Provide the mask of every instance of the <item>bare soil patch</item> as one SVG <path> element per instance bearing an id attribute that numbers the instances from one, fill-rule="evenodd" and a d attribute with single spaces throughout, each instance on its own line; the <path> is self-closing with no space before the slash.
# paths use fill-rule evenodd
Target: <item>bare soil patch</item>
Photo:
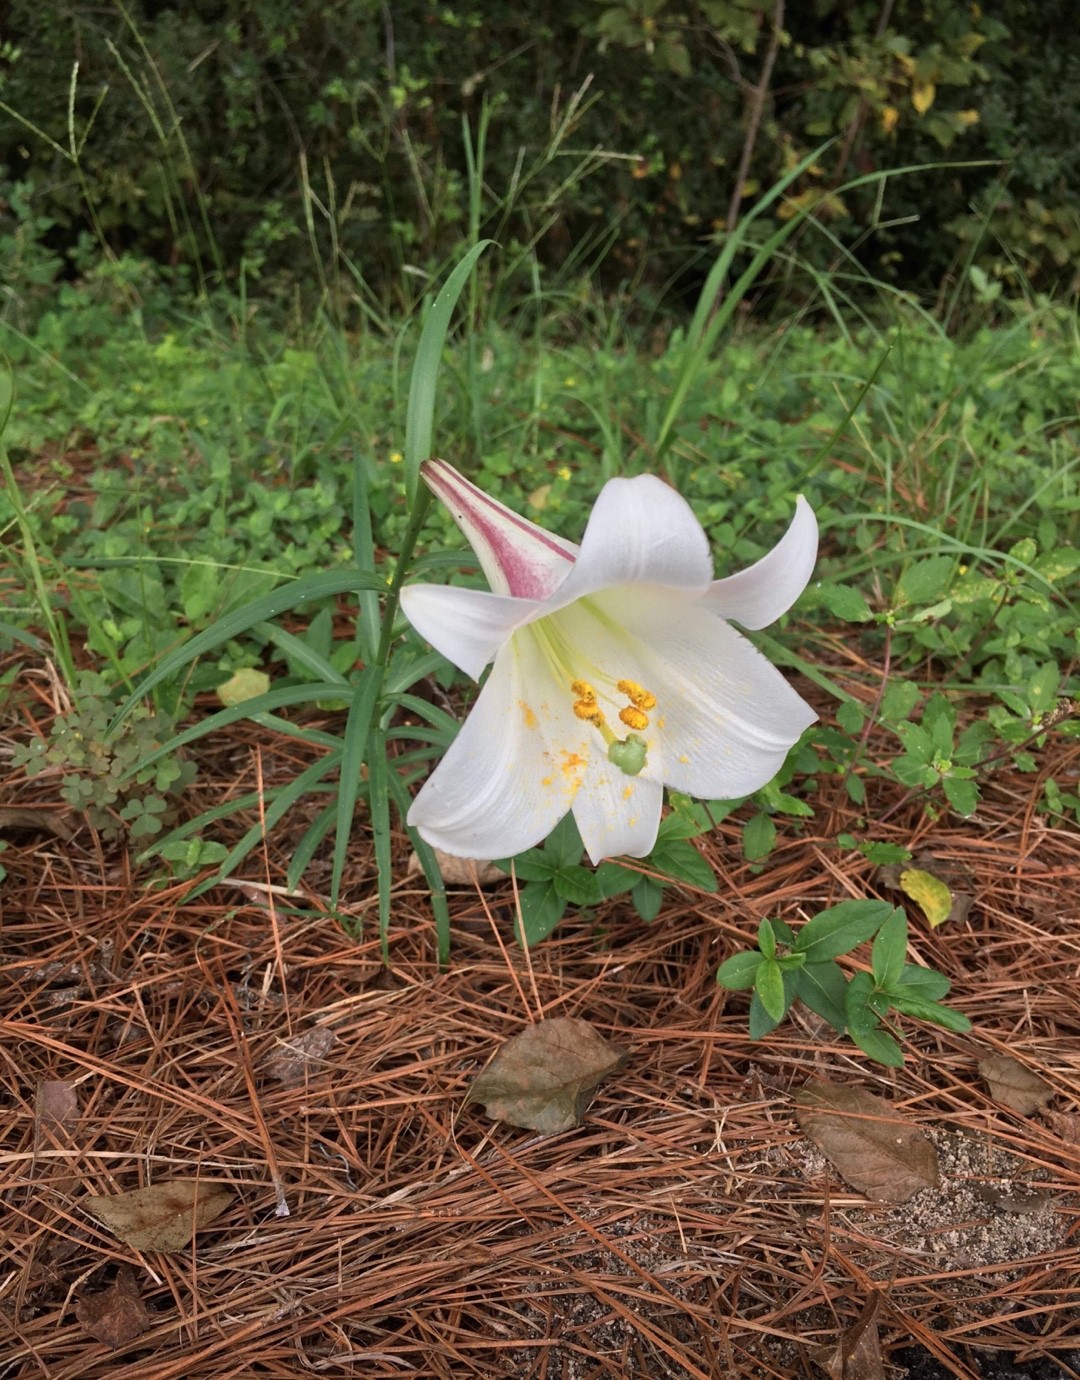
<path id="1" fill-rule="evenodd" d="M 877 1288 L 884 1355 L 921 1345 L 945 1376 L 992 1374 L 991 1363 L 1065 1365 L 1080 1341 L 1080 1013 L 1080 835 L 1051 827 L 1031 807 L 1041 788 L 1031 776 L 996 775 L 974 820 L 935 819 L 894 785 L 870 783 L 874 837 L 928 850 L 975 880 L 968 918 L 931 933 L 912 916 L 913 956 L 946 972 L 975 1032 L 963 1037 L 910 1023 L 908 1066 L 886 1071 L 802 1016 L 759 1045 L 747 1038 L 745 996 L 716 988 L 715 968 L 769 914 L 796 921 L 844 897 L 876 894 L 875 868 L 834 843 L 839 831 L 864 832 L 838 782 L 824 779 L 811 822 L 780 821 L 780 844 L 762 867 L 742 862 L 734 820 L 704 844 L 722 880 L 716 898 L 676 892 L 651 927 L 620 901 L 563 925 L 555 939 L 527 956 L 510 943 L 511 887 L 456 891 L 453 966 L 440 973 L 423 880 L 406 875 L 407 840 L 398 840 L 390 970 L 382 967 L 373 920 L 357 942 L 325 910 L 315 869 L 300 899 L 280 894 L 293 840 L 279 830 L 244 877 L 191 902 L 187 885 L 150 890 L 125 853 L 107 853 L 74 816 L 66 838 L 49 824 L 62 809 L 53 780 L 14 781 L 7 802 L 25 812 L 4 832 L 0 999 L 0 1202 L 0 1376 L 5 1380 L 223 1380 L 227 1377 L 780 1377 L 817 1375 L 808 1349 L 835 1340 Z M 581 1016 L 632 1051 L 626 1069 L 602 1087 L 582 1127 L 546 1139 L 490 1122 L 462 1101 L 471 1080 L 500 1042 L 540 1015 Z M 790 1096 L 810 1075 L 852 1081 L 888 1099 L 931 1133 L 943 1157 L 943 1184 L 900 1208 L 869 1202 L 841 1182 L 797 1130 Z M 81 1206 L 85 1197 L 191 1177 L 232 1189 L 232 1205 L 179 1252 L 127 1248 Z M 295 750 L 255 728 L 210 746 L 195 811 L 213 796 L 296 771 Z M 992 1053 L 1018 1056 L 1054 1088 L 1051 1107 L 1025 1118 L 993 1102 L 976 1066 Z M 141 1331 L 111 1346 L 89 1328 L 98 1294 L 110 1289 Z M 373 860 L 360 823 L 346 903 L 354 923 L 370 908 Z M 1076 770 L 1059 739 L 1041 769 Z"/>

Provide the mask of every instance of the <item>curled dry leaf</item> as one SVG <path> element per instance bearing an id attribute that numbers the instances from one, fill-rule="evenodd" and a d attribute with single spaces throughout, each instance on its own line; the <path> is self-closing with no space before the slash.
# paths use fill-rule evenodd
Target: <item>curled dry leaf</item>
<path id="1" fill-rule="evenodd" d="M 586 1021 L 566 1016 L 539 1021 L 505 1043 L 482 1073 L 474 1081 L 466 1097 L 466 1103 L 483 1102 L 488 1117 L 549 1135 L 578 1126 L 599 1083 L 623 1066 L 628 1051 L 600 1036 Z"/>
<path id="2" fill-rule="evenodd" d="M 931 1142 L 884 1100 L 862 1090 L 824 1080 L 812 1080 L 795 1095 L 797 1120 L 802 1130 L 829 1159 L 846 1182 L 876 1201 L 904 1203 L 922 1189 L 941 1186 L 937 1153 Z"/>
<path id="3" fill-rule="evenodd" d="M 434 852 L 444 881 L 448 886 L 484 886 L 493 885 L 506 880 L 507 874 L 489 861 L 468 859 L 455 856 L 436 848 Z M 419 857 L 414 850 L 410 856 L 407 866 L 407 876 L 415 876 L 423 873 Z"/>
<path id="4" fill-rule="evenodd" d="M 1012 1056 L 1004 1055 L 987 1056 L 978 1063 L 979 1072 L 987 1083 L 994 1099 L 1022 1115 L 1026 1116 L 1047 1105 L 1054 1096 L 1054 1092 L 1048 1083 Z"/>
<path id="5" fill-rule="evenodd" d="M 267 1072 L 287 1087 L 293 1087 L 303 1084 L 319 1072 L 327 1054 L 337 1041 L 337 1036 L 328 1026 L 318 1025 L 300 1035 L 286 1040 L 266 1059 Z"/>
<path id="6" fill-rule="evenodd" d="M 142 1299 L 131 1267 L 124 1265 L 119 1269 L 116 1281 L 107 1289 L 93 1293 L 81 1295 L 76 1302 L 76 1317 L 86 1331 L 98 1340 L 115 1349 L 145 1332 L 152 1325 L 152 1319 Z"/>
<path id="7" fill-rule="evenodd" d="M 85 1197 L 81 1205 L 126 1244 L 137 1250 L 179 1250 L 188 1245 L 196 1231 L 206 1226 L 223 1213 L 233 1200 L 233 1193 L 223 1185 L 197 1180 L 179 1180 L 165 1182 L 115 1195 Z"/>
<path id="8" fill-rule="evenodd" d="M 811 1359 L 833 1380 L 884 1380 L 885 1374 L 877 1325 L 877 1317 L 881 1300 L 881 1293 L 875 1289 L 869 1296 L 857 1320 L 843 1332 L 836 1343 L 813 1348 L 810 1353 Z"/>

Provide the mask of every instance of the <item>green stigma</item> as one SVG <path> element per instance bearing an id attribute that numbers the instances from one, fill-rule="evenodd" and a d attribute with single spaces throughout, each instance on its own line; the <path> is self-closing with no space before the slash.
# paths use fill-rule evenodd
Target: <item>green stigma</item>
<path id="1" fill-rule="evenodd" d="M 647 743 L 638 734 L 631 734 L 624 740 L 616 740 L 608 745 L 607 758 L 627 776 L 636 776 L 643 770 L 647 760 Z"/>

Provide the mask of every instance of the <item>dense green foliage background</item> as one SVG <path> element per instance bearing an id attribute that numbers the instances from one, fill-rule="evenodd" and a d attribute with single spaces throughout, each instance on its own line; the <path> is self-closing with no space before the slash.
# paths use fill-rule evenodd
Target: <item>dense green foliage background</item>
<path id="1" fill-rule="evenodd" d="M 794 187 L 781 216 L 811 203 L 826 234 L 799 234 L 799 261 L 835 269 L 843 246 L 854 251 L 864 272 L 925 294 L 973 262 L 987 282 L 1071 291 L 1080 254 L 1080 40 L 1072 0 L 1001 0 L 985 5 L 933 0 L 574 0 L 515 8 L 488 0 L 441 4 L 426 0 L 168 0 L 71 0 L 60 6 L 12 0 L 0 61 L 0 153 L 8 179 L 0 204 L 0 265 L 10 292 L 83 271 L 104 242 L 191 274 L 197 283 L 266 277 L 311 288 L 313 250 L 328 287 L 389 303 L 418 290 L 470 233 L 494 234 L 526 273 L 534 255 L 570 283 L 602 262 L 608 283 L 637 279 L 638 288 L 677 304 L 700 286 L 695 268 L 756 195 L 827 138 L 834 140 Z M 926 163 L 932 167 L 885 181 L 866 175 Z"/>

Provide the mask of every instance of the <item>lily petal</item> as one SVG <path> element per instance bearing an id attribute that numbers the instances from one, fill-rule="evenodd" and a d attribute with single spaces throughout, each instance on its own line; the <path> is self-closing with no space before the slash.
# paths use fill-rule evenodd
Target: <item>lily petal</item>
<path id="1" fill-rule="evenodd" d="M 547 598 L 571 572 L 578 549 L 576 545 L 526 520 L 479 489 L 444 460 L 432 459 L 421 465 L 421 475 L 435 494 L 443 502 L 475 553 L 493 593 L 532 599 Z"/>
<path id="2" fill-rule="evenodd" d="M 649 739 L 649 774 L 678 790 L 702 798 L 732 799 L 752 793 L 770 781 L 803 731 L 818 718 L 815 712 L 751 643 L 701 603 L 691 604 L 660 591 L 640 591 L 634 610 L 634 627 L 646 665 L 643 680 L 658 698 Z"/>
<path id="3" fill-rule="evenodd" d="M 643 775 L 628 777 L 608 761 L 602 752 L 594 752 L 591 756 L 573 807 L 574 818 L 589 858 L 595 866 L 606 858 L 616 856 L 646 857 L 655 844 L 660 821 L 663 792 L 662 784 Z"/>
<path id="4" fill-rule="evenodd" d="M 445 657 L 473 678 L 478 678 L 513 632 L 545 609 L 542 602 L 515 598 L 462 587 L 418 584 L 405 586 L 401 592 L 401 607 L 412 626 Z"/>
<path id="5" fill-rule="evenodd" d="M 491 673 L 463 725 L 438 767 L 413 801 L 407 819 L 429 844 L 459 857 L 488 859 L 513 855 L 538 844 L 569 810 L 580 787 L 589 749 L 583 726 L 577 725 L 578 743 L 567 742 L 566 761 L 553 763 L 539 719 L 528 702 L 543 671 L 534 664 L 535 653 L 527 639 L 513 639 L 500 652 Z"/>
<path id="6" fill-rule="evenodd" d="M 734 620 L 749 629 L 761 629 L 776 620 L 794 604 L 808 583 L 816 560 L 818 541 L 818 528 L 814 513 L 808 502 L 800 495 L 797 500 L 795 516 L 779 543 L 753 565 L 733 575 L 713 582 L 705 597 L 705 604 L 722 617 Z"/>
<path id="7" fill-rule="evenodd" d="M 644 475 L 629 479 L 612 479 L 604 485 L 592 510 L 573 571 L 558 589 L 557 600 L 559 605 L 608 586 L 641 583 L 705 589 L 712 578 L 712 562 L 706 535 L 686 500 L 656 476 Z"/>

